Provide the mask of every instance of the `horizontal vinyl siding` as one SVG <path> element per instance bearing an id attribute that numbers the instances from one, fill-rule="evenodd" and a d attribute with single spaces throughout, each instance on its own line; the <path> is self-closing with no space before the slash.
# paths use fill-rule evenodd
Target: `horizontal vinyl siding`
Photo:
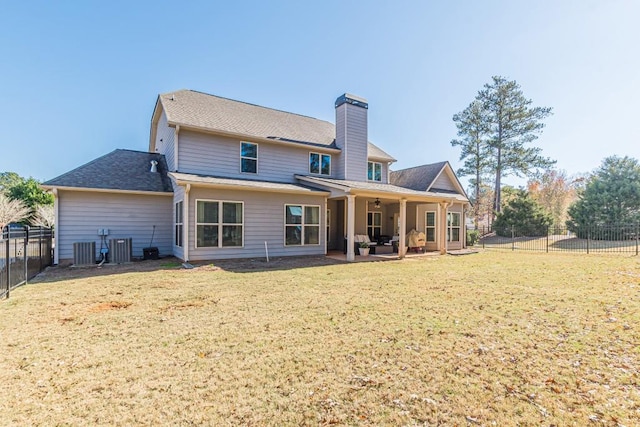
<path id="1" fill-rule="evenodd" d="M 347 138 L 345 151 L 347 156 L 346 159 L 346 168 L 345 179 L 350 180 L 363 181 L 367 181 L 367 161 L 368 157 L 367 128 L 367 110 L 360 107 L 344 104 L 347 108 Z"/>
<path id="2" fill-rule="evenodd" d="M 452 191 L 458 192 L 458 189 L 457 187 L 449 177 L 445 169 L 434 182 L 431 188 L 434 189 L 440 189 Z"/>
<path id="3" fill-rule="evenodd" d="M 172 251 L 172 197 L 100 193 L 59 191 L 59 225 L 56 248 L 59 252 L 59 260 L 73 259 L 73 242 L 96 242 L 96 258 L 99 253 L 101 240 L 97 233 L 97 228 L 109 228 L 108 240 L 114 238 L 133 238 L 133 257 L 143 257 L 142 249 L 149 246 L 154 224 L 156 228 L 152 246 L 158 247 L 161 255 L 170 255 Z"/>
<path id="4" fill-rule="evenodd" d="M 189 259 L 194 261 L 201 260 L 265 257 L 265 240 L 267 243 L 270 256 L 325 255 L 325 239 L 326 233 L 323 226 L 326 209 L 325 200 L 323 196 L 291 195 L 286 194 L 192 188 L 189 194 Z M 196 238 L 196 199 L 244 202 L 244 246 L 240 248 L 233 247 L 225 248 L 195 248 Z M 285 204 L 299 204 L 316 205 L 320 207 L 320 244 L 305 246 L 284 246 L 284 208 Z"/>
<path id="5" fill-rule="evenodd" d="M 179 143 L 179 172 L 234 178 L 283 182 L 295 182 L 294 174 L 309 175 L 309 152 L 323 152 L 315 148 L 306 148 L 266 143 L 258 143 L 258 174 L 240 173 L 240 139 L 230 138 L 189 131 L 181 131 Z M 332 173 L 331 177 L 335 177 L 334 171 L 337 158 L 335 154 L 331 154 L 331 163 Z"/>
<path id="6" fill-rule="evenodd" d="M 335 166 L 333 166 L 333 173 L 337 179 L 345 179 L 345 161 L 344 146 L 345 134 L 344 130 L 345 116 L 343 108 L 347 108 L 344 105 L 337 108 L 336 111 L 336 147 L 343 149 L 342 153 L 336 156 Z"/>
<path id="7" fill-rule="evenodd" d="M 336 144 L 342 151 L 336 176 L 341 179 L 360 181 L 367 181 L 367 175 L 368 146 L 367 131 L 367 110 L 363 108 L 344 103 L 336 109 Z"/>
<path id="8" fill-rule="evenodd" d="M 175 171 L 175 140 L 175 129 L 168 126 L 166 115 L 163 110 L 157 126 L 156 147 L 158 152 L 165 155 L 168 169 L 171 171 Z"/>

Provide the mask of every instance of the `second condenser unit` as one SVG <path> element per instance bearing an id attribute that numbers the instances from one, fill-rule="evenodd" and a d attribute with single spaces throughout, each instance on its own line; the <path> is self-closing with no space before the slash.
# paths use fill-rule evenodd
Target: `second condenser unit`
<path id="1" fill-rule="evenodd" d="M 110 263 L 118 264 L 131 262 L 132 256 L 132 238 L 121 238 L 117 239 L 109 239 Z"/>

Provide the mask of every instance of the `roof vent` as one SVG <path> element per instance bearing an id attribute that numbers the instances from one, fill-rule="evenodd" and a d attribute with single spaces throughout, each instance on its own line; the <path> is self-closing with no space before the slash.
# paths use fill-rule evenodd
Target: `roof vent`
<path id="1" fill-rule="evenodd" d="M 155 173 L 157 172 L 157 166 L 158 162 L 156 160 L 152 160 L 150 161 L 151 165 L 150 172 Z"/>

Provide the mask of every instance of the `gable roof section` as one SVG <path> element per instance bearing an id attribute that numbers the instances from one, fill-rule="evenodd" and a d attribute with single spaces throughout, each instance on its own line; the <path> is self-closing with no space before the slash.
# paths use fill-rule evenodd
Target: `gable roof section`
<path id="1" fill-rule="evenodd" d="M 336 129 L 333 123 L 297 114 L 269 108 L 191 90 L 180 90 L 159 95 L 152 120 L 151 151 L 153 147 L 154 141 L 153 129 L 160 113 L 159 106 L 165 113 L 169 124 L 259 138 L 336 149 L 335 142 Z M 381 160 L 396 161 L 392 157 L 370 142 L 368 149 L 371 156 Z"/>
<path id="2" fill-rule="evenodd" d="M 447 162 L 439 162 L 437 163 L 429 164 L 391 172 L 390 175 L 390 182 L 395 185 L 419 191 L 427 191 L 445 166 Z"/>
<path id="3" fill-rule="evenodd" d="M 418 191 L 426 191 L 446 193 L 452 193 L 452 191 L 447 189 L 434 188 L 434 184 L 442 174 L 447 174 L 453 186 L 457 188 L 457 193 L 462 195 L 467 196 L 465 191 L 448 161 L 434 163 L 390 172 L 390 183 L 395 185 L 412 189 Z"/>
<path id="4" fill-rule="evenodd" d="M 167 166 L 164 156 L 160 154 L 121 149 L 117 149 L 112 152 L 96 159 L 66 173 L 43 183 L 42 186 L 46 188 L 62 187 L 111 190 L 146 192 L 152 192 L 171 193 L 173 190 L 167 174 Z M 157 161 L 157 173 L 150 172 L 152 159 Z"/>

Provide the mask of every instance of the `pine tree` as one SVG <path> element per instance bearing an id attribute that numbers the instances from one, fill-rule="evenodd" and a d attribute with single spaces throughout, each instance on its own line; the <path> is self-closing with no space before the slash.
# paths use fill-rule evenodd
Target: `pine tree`
<path id="1" fill-rule="evenodd" d="M 586 182 L 584 189 L 579 192 L 578 199 L 569 209 L 570 220 L 566 224 L 582 238 L 585 230 L 590 226 L 605 227 L 613 227 L 622 226 L 633 227 L 640 222 L 640 163 L 635 159 L 626 156 L 622 158 L 615 156 L 604 159 L 600 168 Z"/>
<path id="2" fill-rule="evenodd" d="M 479 224 L 481 192 L 483 187 L 484 177 L 489 170 L 490 162 L 486 138 L 488 131 L 486 114 L 481 103 L 477 101 L 473 101 L 467 108 L 460 113 L 454 115 L 453 119 L 458 130 L 457 134 L 460 139 L 455 139 L 450 142 L 452 146 L 461 146 L 460 160 L 464 160 L 463 167 L 456 172 L 461 176 L 472 175 L 475 177 L 470 180 L 473 186 L 472 196 L 474 223 L 476 230 Z"/>
<path id="3" fill-rule="evenodd" d="M 499 213 L 501 209 L 500 191 L 502 178 L 510 174 L 518 176 L 532 176 L 538 168 L 547 168 L 556 162 L 541 155 L 541 148 L 526 146 L 537 139 L 544 126 L 542 120 L 551 114 L 551 108 L 545 107 L 531 107 L 532 101 L 525 98 L 522 91 L 516 81 L 509 81 L 500 76 L 494 76 L 491 83 L 485 85 L 476 98 L 482 105 L 487 117 L 488 135 L 488 147 L 491 153 L 491 168 L 495 176 L 494 189 L 495 198 L 494 202 L 495 212 Z"/>

